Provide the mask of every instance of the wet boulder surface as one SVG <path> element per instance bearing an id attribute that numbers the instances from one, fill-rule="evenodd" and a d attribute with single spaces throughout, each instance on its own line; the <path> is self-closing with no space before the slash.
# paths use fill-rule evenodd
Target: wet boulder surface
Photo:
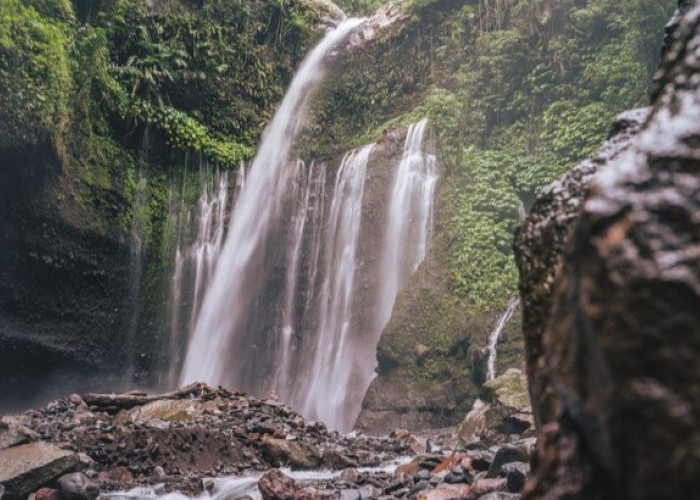
<path id="1" fill-rule="evenodd" d="M 656 79 L 653 107 L 646 120 L 609 142 L 595 159 L 584 163 L 543 193 L 517 238 L 516 251 L 520 268 L 531 397 L 540 432 L 532 479 L 523 498 L 631 499 L 696 498 L 700 485 L 700 354 L 700 149 L 700 2 L 687 2 L 669 30 L 662 65 Z"/>

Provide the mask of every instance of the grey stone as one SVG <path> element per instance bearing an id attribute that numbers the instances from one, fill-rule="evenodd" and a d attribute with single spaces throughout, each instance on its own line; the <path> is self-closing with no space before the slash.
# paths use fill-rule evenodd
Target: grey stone
<path id="1" fill-rule="evenodd" d="M 520 496 L 519 494 L 500 492 L 493 492 L 479 497 L 478 500 L 519 500 Z"/>
<path id="2" fill-rule="evenodd" d="M 430 470 L 426 469 L 420 469 L 413 477 L 414 481 L 418 482 L 424 480 L 428 480 L 431 478 L 431 474 Z"/>
<path id="3" fill-rule="evenodd" d="M 360 491 L 357 489 L 344 489 L 340 491 L 340 500 L 361 500 L 362 497 Z"/>
<path id="4" fill-rule="evenodd" d="M 3 417 L 0 421 L 0 450 L 6 449 L 15 446 L 28 443 L 32 441 L 36 441 L 40 439 L 40 435 L 34 431 L 15 421 L 9 417 Z"/>
<path id="5" fill-rule="evenodd" d="M 501 467 L 501 475 L 506 477 L 508 486 L 508 491 L 514 493 L 519 493 L 523 489 L 527 477 L 530 471 L 530 465 L 524 462 L 512 462 L 506 464 Z"/>
<path id="6" fill-rule="evenodd" d="M 93 500 L 99 495 L 99 490 L 96 484 L 85 475 L 79 472 L 62 475 L 58 480 L 57 483 L 62 496 L 65 500 Z"/>
<path id="7" fill-rule="evenodd" d="M 495 478 L 499 476 L 503 465 L 513 462 L 525 462 L 529 460 L 529 454 L 525 449 L 511 446 L 503 446 L 497 452 L 490 466 L 487 474 L 487 478 Z"/>
<path id="8" fill-rule="evenodd" d="M 53 445 L 39 441 L 33 443 L 17 446 L 0 451 L 0 482 L 5 488 L 3 500 L 25 499 L 27 495 L 49 482 L 66 473 L 81 467 L 80 457 L 75 453 L 63 450 Z"/>

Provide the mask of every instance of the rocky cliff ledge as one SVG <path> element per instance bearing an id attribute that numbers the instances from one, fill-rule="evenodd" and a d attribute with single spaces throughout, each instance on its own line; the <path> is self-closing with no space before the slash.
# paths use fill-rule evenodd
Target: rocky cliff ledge
<path id="1" fill-rule="evenodd" d="M 539 426 L 539 442 L 532 479 L 523 498 L 532 499 L 609 499 L 696 498 L 700 483 L 698 447 L 700 440 L 700 308 L 699 200 L 700 196 L 700 55 L 700 1 L 687 2 L 671 27 L 649 117 L 629 120 L 622 135 L 616 135 L 593 160 L 586 162 L 543 192 L 521 230 L 516 245 L 524 305 L 524 319 L 532 399 Z"/>

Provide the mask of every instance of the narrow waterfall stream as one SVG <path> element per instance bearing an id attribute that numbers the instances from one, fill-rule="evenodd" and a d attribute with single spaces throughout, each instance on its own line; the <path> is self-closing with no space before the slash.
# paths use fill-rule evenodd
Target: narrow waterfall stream
<path id="1" fill-rule="evenodd" d="M 196 208 L 189 210 L 179 209 L 185 221 L 182 225 L 184 233 L 191 227 L 197 229 L 193 239 L 187 241 L 186 234 L 178 234 L 178 238 L 173 267 L 173 272 L 170 285 L 169 316 L 170 341 L 168 358 L 171 369 L 166 375 L 169 381 L 175 385 L 179 376 L 178 371 L 182 364 L 181 355 L 186 338 L 182 339 L 182 332 L 190 331 L 196 323 L 207 287 L 213 276 L 214 268 L 222 248 L 230 204 L 231 190 L 228 172 L 216 170 L 211 172 L 203 165 L 199 165 L 201 191 Z M 245 164 L 240 164 L 233 196 L 235 198 L 245 179 Z"/>
<path id="2" fill-rule="evenodd" d="M 520 299 L 518 298 L 511 299 L 507 308 L 501 315 L 494 329 L 489 336 L 487 371 L 487 380 L 493 380 L 496 376 L 496 371 L 495 366 L 497 355 L 497 344 L 503 330 L 506 325 L 520 305 Z"/>
<path id="3" fill-rule="evenodd" d="M 333 429 L 350 430 L 360 410 L 362 399 L 374 375 L 377 342 L 390 317 L 398 293 L 426 255 L 432 231 L 433 199 L 437 178 L 435 155 L 425 152 L 426 119 L 409 127 L 402 158 L 387 167 L 388 182 L 372 184 L 386 213 L 371 223 L 366 220 L 363 202 L 375 147 L 374 143 L 347 152 L 337 170 L 324 162 L 306 162 L 291 157 L 291 149 L 311 95 L 323 77 L 325 57 L 360 21 L 354 20 L 342 24 L 315 48 L 302 65 L 265 135 L 234 206 L 225 240 L 212 242 L 216 250 L 203 252 L 216 260 L 215 268 L 209 259 L 204 266 L 208 284 L 200 308 L 193 303 L 193 323 L 179 382 L 183 384 L 198 381 L 240 389 L 263 397 L 274 395 L 311 419 L 321 420 Z M 378 255 L 362 255 L 361 240 L 381 235 L 373 247 Z M 371 287 L 361 280 L 358 269 L 375 277 Z"/>
<path id="4" fill-rule="evenodd" d="M 356 255 L 359 237 L 366 172 L 370 154 L 374 144 L 350 152 L 344 157 L 336 179 L 329 217 L 325 246 L 324 279 L 319 299 L 320 305 L 317 317 L 317 331 L 305 355 L 309 355 L 308 366 L 304 374 L 308 385 L 298 397 L 302 397 L 301 412 L 323 421 L 334 427 L 348 429 L 353 423 L 347 421 L 347 396 L 352 384 L 354 351 L 350 332 L 356 264 Z"/>

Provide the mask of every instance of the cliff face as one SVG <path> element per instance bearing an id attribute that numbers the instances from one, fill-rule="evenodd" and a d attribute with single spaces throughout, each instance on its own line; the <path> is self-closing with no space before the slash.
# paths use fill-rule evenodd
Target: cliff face
<path id="1" fill-rule="evenodd" d="M 196 203 L 202 181 L 216 169 L 231 170 L 250 155 L 265 122 L 278 102 L 300 58 L 321 34 L 323 24 L 337 18 L 338 12 L 319 2 L 210 2 L 118 0 L 87 2 L 4 2 L 0 8 L 0 180 L 0 387 L 2 409 L 36 403 L 60 391 L 107 389 L 154 383 L 167 340 L 161 327 L 178 233 L 190 231 L 184 220 L 188 205 Z"/>
<path id="2" fill-rule="evenodd" d="M 122 232 L 102 234 L 66 218 L 63 208 L 72 201 L 65 194 L 61 196 L 56 186 L 67 181 L 59 159 L 50 144 L 43 143 L 31 149 L 4 150 L 0 168 L 0 318 L 0 375 L 2 379 L 3 407 L 31 403 L 31 397 L 41 400 L 64 384 L 77 389 L 86 388 L 87 380 L 120 373 L 119 367 L 127 364 L 119 340 L 129 328 L 129 314 L 134 308 L 129 279 L 130 253 L 128 237 Z M 106 211 L 91 216 L 109 221 L 110 215 Z"/>
<path id="3" fill-rule="evenodd" d="M 700 37 L 700 3 L 686 2 L 670 31 L 649 115 L 639 117 L 639 124 L 611 140 L 592 161 L 583 164 L 545 192 L 521 230 L 516 246 L 521 273 L 521 288 L 525 302 L 525 325 L 532 400 L 538 416 L 540 442 L 535 462 L 535 476 L 524 498 L 694 498 L 698 488 L 697 432 L 700 413 L 698 406 L 698 260 L 697 255 L 698 145 L 700 102 L 697 44 Z"/>

